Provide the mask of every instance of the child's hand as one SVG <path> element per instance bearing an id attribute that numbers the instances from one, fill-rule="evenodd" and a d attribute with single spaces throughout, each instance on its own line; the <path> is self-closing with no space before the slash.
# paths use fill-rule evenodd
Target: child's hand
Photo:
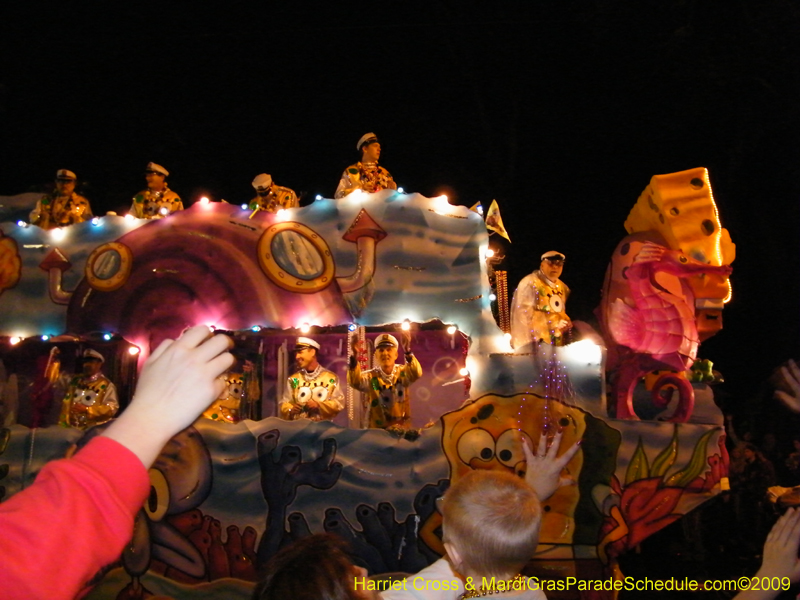
<path id="1" fill-rule="evenodd" d="M 791 394 L 777 389 L 774 393 L 774 396 L 785 403 L 789 408 L 796 412 L 800 412 L 800 368 L 795 361 L 790 359 L 785 366 L 780 367 L 780 371 L 786 383 L 791 390 Z"/>
<path id="2" fill-rule="evenodd" d="M 580 440 L 557 458 L 563 432 L 558 432 L 553 439 L 552 443 L 548 449 L 546 435 L 541 434 L 536 455 L 529 446 L 527 440 L 523 440 L 523 451 L 525 455 L 527 464 L 525 479 L 529 486 L 533 488 L 540 500 L 543 501 L 550 497 L 560 487 L 576 483 L 571 477 L 561 477 L 561 472 L 580 448 Z"/>
<path id="3" fill-rule="evenodd" d="M 164 340 L 147 360 L 139 378 L 131 404 L 103 435 L 116 440 L 130 449 L 148 466 L 156 457 L 165 443 L 174 435 L 192 424 L 196 419 L 222 392 L 225 383 L 218 377 L 234 363 L 234 358 L 228 351 L 232 343 L 229 337 L 222 335 L 213 335 L 207 326 L 197 326 L 187 330 L 176 340 Z"/>
<path id="4" fill-rule="evenodd" d="M 794 582 L 800 580 L 800 559 L 798 559 L 798 548 L 800 544 L 800 510 L 791 508 L 778 519 L 767 537 L 764 547 L 762 566 L 759 572 L 759 576 L 770 577 L 788 577 Z"/>
<path id="5" fill-rule="evenodd" d="M 791 508 L 778 519 L 768 536 L 764 544 L 762 566 L 753 578 L 762 578 L 782 580 L 787 577 L 793 584 L 800 580 L 800 559 L 798 559 L 798 549 L 800 545 L 800 510 Z M 769 600 L 775 598 L 781 591 L 785 582 L 781 581 L 780 587 L 774 589 L 770 587 L 760 587 L 756 590 L 750 589 L 739 593 L 733 600 Z"/>

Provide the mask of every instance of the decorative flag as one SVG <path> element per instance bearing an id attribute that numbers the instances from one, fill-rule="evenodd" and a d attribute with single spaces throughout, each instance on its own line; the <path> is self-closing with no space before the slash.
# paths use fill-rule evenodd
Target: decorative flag
<path id="1" fill-rule="evenodd" d="M 500 235 L 511 242 L 510 238 L 507 233 L 504 227 L 497 202 L 493 200 L 490 206 L 487 214 L 485 220 L 486 227 L 491 231 Z"/>

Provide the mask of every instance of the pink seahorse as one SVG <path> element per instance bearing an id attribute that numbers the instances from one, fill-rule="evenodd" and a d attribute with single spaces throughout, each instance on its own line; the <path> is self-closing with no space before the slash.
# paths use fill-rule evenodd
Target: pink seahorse
<path id="1" fill-rule="evenodd" d="M 634 387 L 639 379 L 648 372 L 660 369 L 683 371 L 689 368 L 696 358 L 699 340 L 695 317 L 694 296 L 688 284 L 681 284 L 682 295 L 676 295 L 657 282 L 656 273 L 663 272 L 682 279 L 697 274 L 717 274 L 728 276 L 732 270 L 730 266 L 714 266 L 697 261 L 682 253 L 651 242 L 645 242 L 624 273 L 633 307 L 618 297 L 607 307 L 607 328 L 614 341 L 621 346 L 619 369 L 614 391 L 618 418 L 637 419 L 632 400 Z M 694 392 L 689 382 L 674 375 L 665 375 L 657 381 L 653 395 L 655 403 L 665 407 L 666 401 L 658 395 L 658 390 L 666 383 L 677 385 L 680 399 L 678 406 L 671 420 L 681 422 L 689 420 L 694 404 Z"/>

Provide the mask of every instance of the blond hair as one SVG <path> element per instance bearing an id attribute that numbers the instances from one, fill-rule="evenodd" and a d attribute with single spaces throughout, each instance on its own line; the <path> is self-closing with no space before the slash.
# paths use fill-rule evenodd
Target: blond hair
<path id="1" fill-rule="evenodd" d="M 537 547 L 541 520 L 541 507 L 535 492 L 519 477 L 506 472 L 477 470 L 469 473 L 452 486 L 445 495 L 442 506 L 444 541 L 455 546 L 461 557 L 464 570 L 487 576 L 517 574 L 533 555 Z"/>

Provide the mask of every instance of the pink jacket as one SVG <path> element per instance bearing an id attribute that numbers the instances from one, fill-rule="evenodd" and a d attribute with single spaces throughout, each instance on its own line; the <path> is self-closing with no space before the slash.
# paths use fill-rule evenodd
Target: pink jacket
<path id="1" fill-rule="evenodd" d="M 149 480 L 147 471 L 139 459 L 125 447 L 113 440 L 100 436 L 90 442 L 72 458 L 51 462 L 40 471 L 33 485 L 0 504 L 0 594 L 7 599 L 73 599 L 83 590 L 99 569 L 119 559 L 124 546 L 131 538 L 134 518 L 149 494 Z"/>

